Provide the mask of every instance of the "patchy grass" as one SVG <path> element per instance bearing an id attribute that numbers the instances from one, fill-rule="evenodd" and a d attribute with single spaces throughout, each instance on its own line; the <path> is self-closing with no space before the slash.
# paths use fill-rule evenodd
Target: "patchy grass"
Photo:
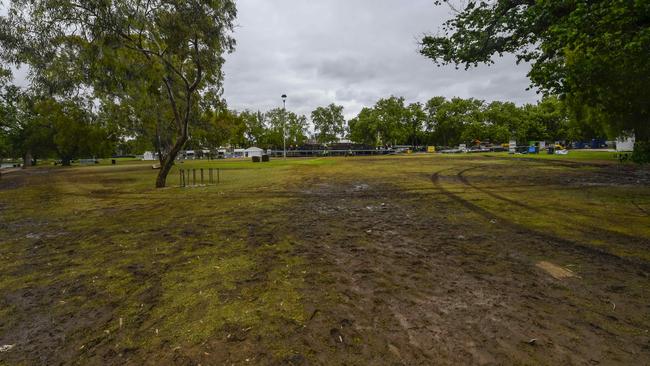
<path id="1" fill-rule="evenodd" d="M 157 172 L 146 162 L 120 160 L 118 164 L 63 168 L 42 167 L 2 177 L 0 191 L 0 344 L 17 344 L 17 350 L 0 355 L 0 362 L 17 363 L 20 359 L 67 363 L 146 363 L 149 354 L 164 363 L 196 362 L 223 363 L 265 356 L 267 361 L 280 362 L 296 355 L 300 346 L 294 337 L 316 314 L 306 305 L 314 301 L 314 289 L 305 286 L 321 285 L 317 297 L 327 305 L 346 298 L 332 288 L 337 285 L 326 273 L 313 278 L 314 258 L 304 255 L 305 238 L 290 227 L 306 215 L 321 215 L 304 209 L 305 196 L 334 183 L 347 189 L 335 194 L 348 195 L 364 185 L 383 188 L 387 198 L 405 196 L 417 214 L 456 227 L 472 220 L 489 232 L 494 225 L 573 242 L 638 262 L 650 262 L 647 245 L 650 240 L 650 193 L 647 170 L 614 164 L 608 153 L 574 152 L 567 157 L 539 155 L 532 160 L 500 154 L 445 156 L 416 155 L 410 156 L 274 160 L 257 164 L 244 160 L 184 161 L 170 173 L 169 188 L 157 190 L 152 187 Z M 178 173 L 180 169 L 220 168 L 221 178 L 219 185 L 178 189 Z M 342 241 L 349 240 L 346 224 L 323 222 L 323 235 Z M 475 258 L 488 257 L 493 248 L 457 244 Z M 506 262 L 495 262 L 483 266 L 483 274 L 495 275 L 511 269 Z M 349 202 L 371 212 L 382 204 L 365 196 Z M 361 249 L 371 250 L 375 241 L 366 235 L 354 240 Z M 384 291 L 398 291 L 401 285 L 386 281 Z M 628 324 L 618 327 L 634 333 L 640 330 Z M 634 283 L 633 292 L 639 292 L 644 283 Z M 530 254 L 535 261 L 548 258 Z M 364 343 L 356 336 L 357 347 Z M 596 302 L 593 307 L 609 307 Z"/>
<path id="2" fill-rule="evenodd" d="M 27 292 L 37 293 L 39 303 L 17 305 L 5 296 L 2 300 L 3 319 L 11 320 L 0 322 L 0 337 L 8 342 L 37 342 L 32 333 L 54 324 L 47 322 L 28 326 L 23 339 L 11 339 L 16 325 L 37 314 L 52 313 L 56 324 L 73 314 L 85 319 L 69 326 L 75 330 L 60 346 L 68 349 L 79 359 L 97 359 L 100 355 L 84 352 L 91 345 L 118 343 L 116 352 L 123 353 L 133 349 L 170 352 L 176 347 L 191 348 L 213 337 L 228 338 L 226 332 L 234 326 L 255 333 L 265 334 L 287 323 L 298 323 L 305 318 L 300 302 L 301 269 L 305 264 L 294 254 L 289 235 L 250 236 L 250 225 L 264 223 L 275 226 L 273 216 L 282 213 L 290 199 L 282 197 L 247 198 L 245 192 L 263 186 L 284 186 L 291 183 L 291 170 L 307 162 L 297 161 L 263 165 L 244 162 L 188 162 L 183 166 L 223 168 L 221 184 L 213 187 L 155 190 L 151 188 L 156 172 L 141 163 L 125 166 L 93 166 L 51 170 L 39 169 L 13 177 L 24 184 L 20 188 L 0 190 L 2 213 L 0 292 L 10 297 Z M 316 166 L 320 162 L 312 161 L 308 165 Z"/>
<path id="3" fill-rule="evenodd" d="M 569 161 L 587 161 L 609 163 L 618 162 L 617 152 L 615 152 L 604 150 L 569 150 L 569 154 L 565 155 L 547 154 L 545 151 L 538 154 L 515 154 L 511 155 L 506 152 L 496 153 L 491 153 L 483 154 L 484 156 L 499 157 L 506 157 L 520 159 L 539 159 L 546 160 Z"/>

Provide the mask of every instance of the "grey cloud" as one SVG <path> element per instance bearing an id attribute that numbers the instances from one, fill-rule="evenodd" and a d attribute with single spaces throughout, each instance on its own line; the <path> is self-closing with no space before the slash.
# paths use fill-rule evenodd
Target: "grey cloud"
<path id="1" fill-rule="evenodd" d="M 453 66 L 439 67 L 418 53 L 418 39 L 425 33 L 436 33 L 444 20 L 451 16 L 449 8 L 434 5 L 432 0 L 237 0 L 238 16 L 235 34 L 237 41 L 236 51 L 226 57 L 224 94 L 230 106 L 237 109 L 267 110 L 283 105 L 280 96 L 285 93 L 289 95 L 287 107 L 295 112 L 307 115 L 316 107 L 334 102 L 343 105 L 348 118 L 355 116 L 363 106 L 371 106 L 377 99 L 391 95 L 404 96 L 409 102 L 424 101 L 434 96 L 458 97 L 474 97 L 486 100 L 508 100 L 520 104 L 537 101 L 538 97 L 534 91 L 528 91 L 527 65 L 516 65 L 514 57 L 508 56 L 496 60 L 496 64 L 469 70 L 456 70 Z"/>
<path id="2" fill-rule="evenodd" d="M 424 101 L 438 95 L 449 97 L 473 97 L 486 100 L 508 100 L 519 104 L 537 101 L 537 94 L 528 90 L 527 65 L 516 65 L 513 57 L 505 57 L 489 67 L 483 66 L 468 71 L 456 69 L 452 66 L 440 67 L 417 53 L 417 42 L 422 33 L 436 33 L 444 20 L 451 16 L 449 9 L 443 6 L 435 7 L 432 0 L 312 0 L 308 1 L 288 0 L 265 1 L 261 0 L 239 0 L 239 26 L 235 35 L 238 41 L 237 51 L 227 57 L 225 95 L 231 107 L 238 109 L 266 110 L 282 105 L 280 95 L 286 92 L 289 96 L 287 107 L 296 112 L 307 115 L 316 107 L 334 102 L 343 105 L 348 118 L 355 116 L 363 106 L 371 106 L 377 99 L 393 95 L 404 96 L 409 102 Z"/>
<path id="3" fill-rule="evenodd" d="M 381 70 L 379 65 L 371 63 L 366 60 L 359 62 L 359 59 L 351 56 L 344 56 L 346 57 L 324 59 L 320 61 L 320 63 L 317 67 L 317 73 L 319 77 L 326 78 L 330 78 L 334 80 L 339 80 L 344 83 L 355 83 L 378 77 Z"/>

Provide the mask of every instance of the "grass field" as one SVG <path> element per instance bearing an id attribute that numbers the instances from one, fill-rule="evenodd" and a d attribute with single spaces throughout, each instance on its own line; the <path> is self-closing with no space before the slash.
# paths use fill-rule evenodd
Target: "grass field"
<path id="1" fill-rule="evenodd" d="M 0 348 L 0 365 L 69 364 L 149 365 L 344 364 L 650 364 L 650 169 L 617 162 L 611 153 L 584 152 L 566 156 L 440 155 L 275 160 L 261 165 L 243 161 L 187 161 L 182 168 L 220 168 L 221 182 L 213 186 L 178 188 L 178 170 L 171 172 L 167 189 L 153 190 L 156 171 L 147 163 L 123 160 L 114 165 L 63 168 L 44 166 L 3 175 L 0 181 Z"/>

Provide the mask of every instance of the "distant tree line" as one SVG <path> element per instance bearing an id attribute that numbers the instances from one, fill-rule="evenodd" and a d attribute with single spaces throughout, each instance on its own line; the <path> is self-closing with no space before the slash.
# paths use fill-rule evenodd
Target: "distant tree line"
<path id="1" fill-rule="evenodd" d="M 111 155 L 121 135 L 117 125 L 112 122 L 112 116 L 102 110 L 96 111 L 81 99 L 73 98 L 62 100 L 51 98 L 36 98 L 15 86 L 7 86 L 0 93 L 0 157 L 21 157 L 28 166 L 37 159 L 56 157 L 65 165 L 69 165 L 71 160 L 81 157 L 103 157 Z"/>
<path id="2" fill-rule="evenodd" d="M 234 50 L 235 42 L 232 33 L 237 12 L 234 0 L 153 0 L 144 2 L 135 0 L 76 1 L 67 0 L 7 0 L 7 15 L 0 16 L 0 156 L 22 156 L 28 165 L 33 158 L 57 156 L 65 165 L 74 157 L 107 155 L 111 150 L 126 153 L 154 149 L 159 153 L 161 166 L 155 185 L 163 188 L 170 169 L 182 149 L 230 144 L 280 148 L 287 133 L 287 144 L 296 146 L 307 140 L 307 117 L 277 109 L 265 113 L 228 111 L 222 98 L 224 54 Z M 637 140 L 634 156 L 636 161 L 650 161 L 650 8 L 645 1 L 501 1 L 468 1 L 463 3 L 445 23 L 437 34 L 422 37 L 420 52 L 437 63 L 469 67 L 492 62 L 494 57 L 507 53 L 515 54 L 518 60 L 531 63 L 530 83 L 546 96 L 539 104 L 519 107 L 507 102 L 485 103 L 479 100 L 434 98 L 423 104 L 407 104 L 403 98 L 391 97 L 379 100 L 373 107 L 365 108 L 346 125 L 340 105 L 319 108 L 310 115 L 316 139 L 323 144 L 345 136 L 356 142 L 371 145 L 450 145 L 477 140 L 499 142 L 514 138 L 518 140 L 577 140 L 634 133 Z M 8 66 L 28 65 L 29 88 L 22 90 L 7 85 L 9 78 Z"/>
<path id="3" fill-rule="evenodd" d="M 434 97 L 424 103 L 407 103 L 403 97 L 390 96 L 377 101 L 374 106 L 363 108 L 358 115 L 349 121 L 345 120 L 343 107 L 335 104 L 316 108 L 309 117 L 279 108 L 265 112 L 244 110 L 240 112 L 229 109 L 223 100 L 215 99 L 205 105 L 198 105 L 190 117 L 192 128 L 188 130 L 188 142 L 184 145 L 186 149 L 212 149 L 225 146 L 238 147 L 258 146 L 262 148 L 282 149 L 285 135 L 287 147 L 292 148 L 311 142 L 326 144 L 348 139 L 355 143 L 376 147 L 389 145 L 434 146 L 456 146 L 462 143 L 470 144 L 477 141 L 499 144 L 514 139 L 520 142 L 535 140 L 564 141 L 583 141 L 607 136 L 604 130 L 595 129 L 589 124 L 580 124 L 570 113 L 564 102 L 556 97 L 545 97 L 539 103 L 518 106 L 511 102 L 494 101 L 489 103 L 476 99 Z M 149 151 L 163 152 L 169 150 L 174 143 L 173 132 L 165 129 L 166 124 L 158 122 L 172 118 L 156 108 L 155 94 L 139 101 L 136 108 L 128 104 L 106 103 L 96 104 L 82 97 L 48 98 L 7 84 L 0 93 L 0 157 L 22 157 L 26 163 L 43 158 L 57 158 L 65 165 L 75 158 L 105 157 L 113 155 L 134 155 Z"/>
<path id="4" fill-rule="evenodd" d="M 374 106 L 363 108 L 357 116 L 349 121 L 345 120 L 343 107 L 335 104 L 316 108 L 311 114 L 312 134 L 309 128 L 309 119 L 305 116 L 278 108 L 266 112 L 245 110 L 241 112 L 228 109 L 224 106 L 219 109 L 206 112 L 194 125 L 187 147 L 191 149 L 212 148 L 224 146 L 241 147 L 257 146 L 266 149 L 283 149 L 283 131 L 286 131 L 286 145 L 292 148 L 308 143 L 325 144 L 338 142 L 343 139 L 372 147 L 401 145 L 420 146 L 456 146 L 462 143 L 470 144 L 477 141 L 499 144 L 514 139 L 522 143 L 535 140 L 562 141 L 588 141 L 594 138 L 606 138 L 606 132 L 586 124 L 581 124 L 569 114 L 565 104 L 556 97 L 545 97 L 538 103 L 518 106 L 511 102 L 496 101 L 489 103 L 476 99 L 435 97 L 424 103 L 406 103 L 405 98 L 392 96 L 378 100 Z M 151 138 L 143 134 L 139 138 L 128 141 L 122 150 L 130 153 L 152 149 Z"/>
<path id="5" fill-rule="evenodd" d="M 359 115 L 349 122 L 349 137 L 352 141 L 369 145 L 456 146 L 462 143 L 482 142 L 505 143 L 512 139 L 522 142 L 544 140 L 556 141 L 560 140 L 579 141 L 605 137 L 605 132 L 580 123 L 569 114 L 565 104 L 556 97 L 546 97 L 536 104 L 527 104 L 520 107 L 511 102 L 496 101 L 489 103 L 476 99 L 433 97 L 425 103 L 406 104 L 404 97 L 392 97 L 381 99 L 372 107 L 363 108 Z"/>
<path id="6" fill-rule="evenodd" d="M 227 146 L 236 147 L 246 147 L 255 146 L 266 149 L 282 149 L 285 142 L 288 148 L 292 148 L 303 145 L 311 141 L 323 144 L 336 142 L 346 137 L 346 123 L 343 113 L 343 107 L 334 104 L 316 108 L 311 114 L 311 124 L 314 133 L 310 133 L 310 120 L 307 116 L 298 114 L 282 108 L 276 108 L 265 112 L 245 110 L 240 112 L 226 108 L 225 103 L 220 103 L 217 108 L 209 109 L 197 118 L 190 133 L 190 139 L 186 145 L 187 149 L 210 149 Z M 128 154 L 151 149 L 155 146 L 154 139 L 156 134 L 141 133 L 138 137 L 120 144 L 120 150 Z"/>

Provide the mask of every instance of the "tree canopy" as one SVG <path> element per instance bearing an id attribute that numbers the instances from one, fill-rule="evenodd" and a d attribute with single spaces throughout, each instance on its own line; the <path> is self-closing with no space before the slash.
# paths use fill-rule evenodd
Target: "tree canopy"
<path id="1" fill-rule="evenodd" d="M 345 131 L 345 119 L 343 115 L 343 107 L 333 103 L 326 107 L 317 107 L 311 114 L 311 119 L 314 126 L 317 141 L 321 143 L 329 143 L 336 142 L 338 138 L 344 135 Z"/>
<path id="2" fill-rule="evenodd" d="M 606 137 L 606 133 L 602 130 L 592 129 L 577 123 L 567 109 L 565 103 L 556 97 L 546 97 L 536 104 L 527 104 L 520 107 L 510 102 L 495 101 L 488 104 L 481 100 L 473 99 L 434 97 L 423 104 L 418 103 L 404 104 L 404 98 L 391 97 L 386 99 L 380 99 L 373 108 L 365 108 L 353 119 L 349 123 L 349 138 L 355 142 L 372 146 L 387 145 L 406 145 L 417 146 L 430 145 L 451 147 L 463 143 L 469 144 L 477 141 L 497 143 L 505 143 L 512 139 L 523 142 L 535 140 L 580 141 Z"/>
<path id="3" fill-rule="evenodd" d="M 167 144 L 159 144 L 162 166 L 156 182 L 156 187 L 163 187 L 175 159 L 190 137 L 190 126 L 197 121 L 200 107 L 205 107 L 204 99 L 213 99 L 221 93 L 223 53 L 232 51 L 235 41 L 230 35 L 236 14 L 235 2 L 230 0 L 154 0 L 145 2 L 134 0 L 93 1 L 81 2 L 66 0 L 12 0 L 9 15 L 0 21 L 0 37 L 3 58 L 17 64 L 24 63 L 30 66 L 32 83 L 47 97 L 69 94 L 73 91 L 89 91 L 98 98 L 133 109 L 143 131 L 155 131 L 157 140 L 167 140 Z"/>
<path id="4" fill-rule="evenodd" d="M 635 132 L 638 140 L 650 140 L 650 74 L 650 3 L 640 0 L 558 1 L 554 0 L 522 1 L 494 0 L 489 2 L 471 0 L 461 9 L 457 9 L 455 16 L 443 24 L 443 34 L 424 36 L 420 53 L 440 64 L 463 65 L 467 68 L 483 63 L 492 63 L 494 56 L 512 52 L 521 61 L 531 62 L 532 67 L 529 76 L 533 85 L 546 94 L 560 95 L 577 119 L 598 128 L 606 128 L 614 135 L 627 131 Z"/>

